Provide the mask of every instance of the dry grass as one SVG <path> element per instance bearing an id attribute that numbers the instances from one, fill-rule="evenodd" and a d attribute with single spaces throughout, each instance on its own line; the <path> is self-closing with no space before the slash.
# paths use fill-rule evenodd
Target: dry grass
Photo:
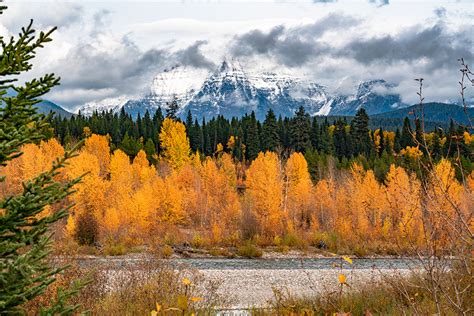
<path id="1" fill-rule="evenodd" d="M 114 266 L 106 264 L 92 268 L 74 265 L 63 273 L 53 285 L 47 288 L 45 293 L 33 301 L 24 306 L 25 311 L 30 315 L 37 315 L 42 307 L 46 307 L 52 299 L 56 296 L 56 292 L 59 287 L 67 287 L 74 279 L 87 279 L 91 281 L 79 294 L 71 299 L 68 303 L 81 305 L 80 310 L 87 311 L 92 315 L 149 315 L 151 311 L 157 309 L 157 304 L 166 315 L 187 315 L 193 312 L 208 314 L 212 312 L 216 306 L 220 306 L 226 303 L 225 299 L 218 294 L 219 281 L 207 281 L 196 271 L 181 269 L 177 270 L 165 264 L 152 261 L 138 264 L 130 264 L 126 266 Z"/>
<path id="2" fill-rule="evenodd" d="M 437 304 L 429 290 L 424 286 L 424 282 L 429 278 L 426 273 L 418 273 L 408 277 L 385 277 L 381 280 L 366 284 L 357 288 L 353 288 L 349 285 L 341 285 L 340 290 L 315 295 L 311 297 L 297 297 L 292 295 L 285 289 L 274 289 L 274 302 L 270 310 L 254 310 L 256 315 L 346 315 L 432 315 L 437 314 Z M 442 315 L 458 315 L 459 311 L 450 304 L 447 296 L 440 298 Z M 462 308 L 466 315 L 473 311 L 474 305 L 472 298 L 474 294 L 472 290 L 463 294 L 466 296 Z M 447 282 L 457 275 L 456 266 L 450 272 L 445 273 L 444 278 Z M 470 282 L 469 275 L 457 280 L 460 284 Z"/>

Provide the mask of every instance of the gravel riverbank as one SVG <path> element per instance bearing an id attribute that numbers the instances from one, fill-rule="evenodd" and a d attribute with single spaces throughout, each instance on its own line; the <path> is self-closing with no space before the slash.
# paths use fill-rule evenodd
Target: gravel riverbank
<path id="1" fill-rule="evenodd" d="M 352 288 L 356 288 L 358 284 L 366 283 L 380 279 L 383 275 L 403 274 L 407 274 L 409 270 L 379 269 L 343 269 L 342 271 L 338 269 L 324 269 L 310 270 L 296 269 L 292 270 L 280 269 L 276 270 L 266 269 L 243 269 L 239 270 L 202 270 L 201 272 L 205 278 L 219 280 L 223 282 L 220 288 L 220 292 L 229 298 L 230 304 L 226 307 L 233 308 L 266 307 L 270 301 L 274 299 L 273 289 L 282 290 L 297 296 L 310 296 L 320 293 L 334 290 L 338 285 L 338 275 L 343 272 L 347 277 L 347 282 Z"/>
<path id="2" fill-rule="evenodd" d="M 322 292 L 333 291 L 338 285 L 338 276 L 341 272 L 346 275 L 348 284 L 353 288 L 357 288 L 357 285 L 378 280 L 384 276 L 397 274 L 407 275 L 417 262 L 408 258 L 402 259 L 389 258 L 381 259 L 354 259 L 352 265 L 339 258 L 283 258 L 261 259 L 215 259 L 207 258 L 150 260 L 142 258 L 96 258 L 78 259 L 79 264 L 84 267 L 106 265 L 106 270 L 112 281 L 117 273 L 121 274 L 140 267 L 140 262 L 146 260 L 153 265 L 165 263 L 178 269 L 190 269 L 196 271 L 208 280 L 219 281 L 220 285 L 218 292 L 224 296 L 228 302 L 223 308 L 244 309 L 251 307 L 263 307 L 268 306 L 268 302 L 274 298 L 274 288 L 299 296 L 310 296 Z"/>

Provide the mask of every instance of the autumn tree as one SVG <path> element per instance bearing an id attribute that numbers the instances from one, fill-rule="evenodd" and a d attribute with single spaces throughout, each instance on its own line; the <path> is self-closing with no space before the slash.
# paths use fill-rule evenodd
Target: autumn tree
<path id="1" fill-rule="evenodd" d="M 220 159 L 218 167 L 215 161 L 209 158 L 204 163 L 201 171 L 202 177 L 202 190 L 205 197 L 205 201 L 202 205 L 207 209 L 209 224 L 212 232 L 213 238 L 216 242 L 220 242 L 231 239 L 235 240 L 238 239 L 239 235 L 241 208 L 239 198 L 235 188 L 236 180 L 234 167 L 228 154 L 224 154 Z"/>
<path id="2" fill-rule="evenodd" d="M 293 226 L 296 228 L 307 229 L 311 224 L 311 211 L 310 213 L 312 202 L 312 184 L 308 170 L 308 166 L 305 157 L 300 153 L 296 152 L 291 155 L 287 161 L 285 167 L 284 200 L 284 207 Z"/>
<path id="3" fill-rule="evenodd" d="M 420 194 L 421 187 L 419 181 L 414 174 L 409 174 L 402 168 L 392 164 L 386 177 L 384 190 L 387 203 L 386 211 L 384 215 L 384 237 L 392 241 L 400 247 L 407 248 L 411 245 L 417 245 L 421 242 L 423 234 Z"/>
<path id="4" fill-rule="evenodd" d="M 186 134 L 185 126 L 180 122 L 175 121 L 167 117 L 163 122 L 160 134 L 160 138 L 161 146 L 163 150 L 163 158 L 169 163 L 172 168 L 176 170 L 181 168 L 185 165 L 189 163 L 190 159 L 190 147 L 189 140 Z"/>
<path id="5" fill-rule="evenodd" d="M 282 206 L 282 193 L 283 185 L 280 160 L 276 154 L 272 152 L 265 153 L 260 153 L 250 166 L 247 172 L 246 187 L 246 193 L 251 209 L 257 220 L 260 226 L 260 233 L 271 237 L 282 233 L 282 221 L 283 217 Z"/>

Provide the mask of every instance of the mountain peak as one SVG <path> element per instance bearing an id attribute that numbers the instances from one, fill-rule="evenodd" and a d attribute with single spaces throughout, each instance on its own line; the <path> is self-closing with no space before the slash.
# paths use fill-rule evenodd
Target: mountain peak
<path id="1" fill-rule="evenodd" d="M 110 101 L 103 103 L 89 104 L 83 107 L 81 111 L 90 113 L 95 110 L 111 109 L 118 112 L 122 107 L 136 117 L 137 113 L 144 114 L 147 110 L 152 112 L 159 107 L 166 109 L 171 100 L 176 99 L 180 109 L 179 113 L 183 114 L 190 110 L 195 117 L 205 117 L 209 118 L 218 115 L 223 115 L 227 117 L 240 116 L 255 110 L 258 119 L 263 119 L 269 109 L 273 110 L 277 116 L 293 116 L 296 110 L 302 105 L 310 115 L 353 115 L 359 108 L 363 107 L 371 114 L 380 113 L 404 106 L 401 102 L 400 97 L 392 92 L 393 86 L 381 79 L 371 80 L 362 82 L 358 85 L 356 94 L 351 95 L 329 94 L 325 87 L 311 80 L 272 72 L 254 73 L 246 73 L 243 68 L 237 60 L 225 58 L 212 73 L 206 69 L 197 69 L 192 67 L 176 64 L 156 75 L 153 80 L 151 87 L 151 93 L 141 98 L 131 100 L 123 104 L 122 100 L 117 100 L 116 104 Z"/>

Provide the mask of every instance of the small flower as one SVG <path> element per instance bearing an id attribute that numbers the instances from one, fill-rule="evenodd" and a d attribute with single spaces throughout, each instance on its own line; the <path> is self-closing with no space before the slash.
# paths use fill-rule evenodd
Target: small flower
<path id="1" fill-rule="evenodd" d="M 183 284 L 187 286 L 191 285 L 191 280 L 187 278 L 183 278 L 182 281 Z"/>
<path id="2" fill-rule="evenodd" d="M 202 298 L 200 297 L 191 297 L 191 299 L 190 300 L 195 303 L 196 302 L 198 302 L 202 300 Z"/>
<path id="3" fill-rule="evenodd" d="M 340 284 L 345 284 L 346 282 L 346 276 L 344 274 L 340 274 L 339 273 L 338 278 Z"/>

